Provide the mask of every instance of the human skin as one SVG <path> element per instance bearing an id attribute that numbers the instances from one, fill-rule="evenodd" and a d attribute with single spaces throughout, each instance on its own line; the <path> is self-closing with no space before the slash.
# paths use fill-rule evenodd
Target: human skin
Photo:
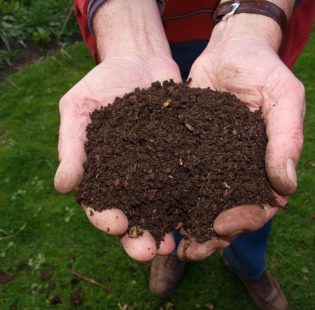
<path id="1" fill-rule="evenodd" d="M 84 144 L 86 140 L 86 126 L 90 121 L 90 113 L 100 107 L 112 102 L 116 96 L 122 96 L 138 87 L 149 87 L 152 82 L 172 79 L 178 82 L 182 81 L 177 64 L 173 61 L 168 43 L 164 32 L 159 13 L 155 0 L 138 0 L 134 2 L 127 0 L 109 0 L 98 10 L 94 19 L 94 26 L 100 63 L 62 97 L 60 104 L 60 113 L 61 119 L 58 148 L 60 163 L 55 176 L 55 188 L 62 193 L 68 193 L 81 183 L 83 172 L 83 164 L 86 159 Z M 110 209 L 100 212 L 90 212 L 91 208 L 87 206 L 83 206 L 91 223 L 99 229 L 109 234 L 119 236 L 124 249 L 131 258 L 140 261 L 147 261 L 152 259 L 157 255 L 167 255 L 175 249 L 175 243 L 171 234 L 166 235 L 158 250 L 154 240 L 148 231 L 138 238 L 129 238 L 127 233 L 128 221 L 123 212 L 117 209 Z"/>
<path id="2" fill-rule="evenodd" d="M 303 121 L 305 109 L 304 98 L 304 88 L 302 84 L 282 62 L 278 56 L 277 52 L 281 43 L 282 35 L 279 25 L 275 21 L 268 17 L 251 14 L 238 14 L 225 21 L 219 23 L 214 29 L 207 47 L 193 65 L 190 73 L 191 87 L 209 87 L 216 90 L 232 92 L 241 100 L 247 103 L 251 110 L 261 109 L 265 120 L 268 141 L 265 160 L 266 169 L 269 180 L 274 190 L 278 202 L 282 207 L 286 204 L 288 196 L 294 192 L 297 185 L 297 181 L 295 169 L 303 146 Z M 199 260 L 207 257 L 217 250 L 228 246 L 230 242 L 241 233 L 258 230 L 282 209 L 265 205 L 249 205 L 247 206 L 239 206 L 221 213 L 214 222 L 214 229 L 218 236 L 202 244 L 192 241 L 182 240 L 178 247 L 178 256 L 184 260 Z M 272 1 L 282 7 L 288 16 L 292 13 L 293 1 L 279 1 Z"/>
<path id="3" fill-rule="evenodd" d="M 277 53 L 282 37 L 279 25 L 267 17 L 249 14 L 240 14 L 218 24 L 214 29 L 208 46 L 192 67 L 190 75 L 192 79 L 191 86 L 208 87 L 219 90 L 234 92 L 242 101 L 249 102 L 252 109 L 261 107 L 266 121 L 267 133 L 269 139 L 266 156 L 266 167 L 269 178 L 275 190 L 283 195 L 276 194 L 281 205 L 285 204 L 287 195 L 291 194 L 296 188 L 295 166 L 298 160 L 302 147 L 303 136 L 302 127 L 304 108 L 304 90 L 302 85 L 278 58 Z M 98 10 L 94 20 L 94 25 L 100 62 L 60 100 L 60 110 L 61 120 L 58 151 L 60 162 L 55 178 L 55 188 L 62 193 L 68 193 L 81 183 L 83 172 L 83 164 L 85 160 L 84 143 L 86 139 L 85 129 L 90 120 L 89 114 L 95 109 L 112 102 L 115 97 L 123 95 L 137 87 L 148 87 L 152 82 L 171 79 L 181 81 L 180 74 L 177 66 L 172 59 L 156 5 L 155 0 L 136 0 L 131 5 L 129 0 L 109 0 Z M 214 228 L 219 236 L 201 245 L 193 241 L 186 245 L 183 239 L 179 245 L 178 250 L 179 257 L 185 260 L 195 260 L 202 259 L 210 255 L 217 249 L 227 246 L 231 240 L 241 232 L 256 230 L 262 226 L 280 210 L 266 206 L 241 206 L 222 213 L 215 221 Z M 174 238 L 168 233 L 158 250 L 152 237 L 146 230 L 139 238 L 129 238 L 126 233 L 128 226 L 127 218 L 120 210 L 114 209 L 90 213 L 90 206 L 83 206 L 90 221 L 95 226 L 106 233 L 119 236 L 124 249 L 131 258 L 141 261 L 151 260 L 157 255 L 169 255 L 175 247 Z M 277 0 L 277 4 L 283 8 L 287 14 L 291 14 L 293 1 Z"/>

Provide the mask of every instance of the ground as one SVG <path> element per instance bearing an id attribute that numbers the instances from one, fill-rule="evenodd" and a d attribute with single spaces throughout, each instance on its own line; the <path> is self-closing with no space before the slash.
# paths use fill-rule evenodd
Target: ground
<path id="1" fill-rule="evenodd" d="M 53 189 L 53 177 L 57 165 L 58 99 L 93 66 L 92 60 L 82 43 L 26 67 L 9 76 L 0 86 L 0 236 L 0 309 L 69 309 L 73 307 L 84 309 L 256 309 L 242 286 L 223 266 L 217 254 L 203 261 L 191 263 L 188 267 L 186 277 L 174 296 L 166 300 L 160 300 L 152 295 L 148 288 L 149 265 L 135 262 L 128 258 L 121 248 L 117 239 L 108 237 L 91 226 L 72 196 L 61 196 Z M 314 130 L 315 116 L 314 101 L 315 69 L 315 38 L 314 34 L 295 69 L 295 73 L 305 84 L 308 105 L 305 127 L 305 146 L 298 170 L 299 187 L 295 195 L 290 199 L 288 210 L 280 214 L 275 220 L 267 254 L 268 269 L 278 278 L 289 300 L 292 309 L 312 310 L 315 306 L 315 254 L 314 250 L 315 220 L 315 141 Z M 53 305 L 49 301 L 58 303 Z"/>

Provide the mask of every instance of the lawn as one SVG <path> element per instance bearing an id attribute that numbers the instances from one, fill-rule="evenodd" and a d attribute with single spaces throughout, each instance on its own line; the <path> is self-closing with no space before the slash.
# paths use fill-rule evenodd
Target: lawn
<path id="1" fill-rule="evenodd" d="M 85 309 L 255 309 L 246 292 L 234 276 L 224 268 L 217 254 L 203 261 L 189 264 L 184 281 L 173 297 L 164 301 L 152 296 L 148 288 L 149 265 L 131 261 L 123 251 L 117 239 L 108 237 L 91 226 L 72 196 L 62 196 L 54 191 L 53 178 L 57 163 L 57 138 L 59 122 L 58 103 L 60 97 L 94 65 L 84 45 L 80 43 L 45 59 L 41 59 L 10 76 L 0 87 L 0 278 L 0 309 Z M 295 69 L 295 73 L 303 82 L 306 88 L 308 106 L 305 124 L 305 146 L 298 170 L 299 188 L 289 202 L 289 208 L 275 219 L 273 232 L 267 254 L 268 267 L 279 280 L 291 304 L 291 309 L 315 309 L 315 194 L 315 139 L 314 135 L 315 117 L 314 101 L 315 69 L 315 37 L 314 34 Z"/>

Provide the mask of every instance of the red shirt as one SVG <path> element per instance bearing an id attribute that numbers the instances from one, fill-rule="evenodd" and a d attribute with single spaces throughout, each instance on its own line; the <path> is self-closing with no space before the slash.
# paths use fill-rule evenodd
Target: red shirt
<path id="1" fill-rule="evenodd" d="M 213 14 L 208 11 L 214 10 L 219 4 L 220 0 L 167 0 L 165 10 L 162 17 L 166 35 L 170 43 L 178 43 L 193 40 L 209 40 L 213 26 Z M 285 33 L 282 45 L 280 50 L 279 55 L 283 62 L 291 69 L 302 51 L 311 33 L 315 16 L 315 0 L 303 0 L 294 10 Z M 83 37 L 93 57 L 97 61 L 96 43 L 92 34 L 89 30 L 87 22 L 87 8 L 89 0 L 74 0 L 75 12 Z M 188 16 L 191 12 L 200 11 L 204 13 Z M 173 16 L 179 16 L 184 15 L 187 17 L 174 19 L 168 17 Z"/>

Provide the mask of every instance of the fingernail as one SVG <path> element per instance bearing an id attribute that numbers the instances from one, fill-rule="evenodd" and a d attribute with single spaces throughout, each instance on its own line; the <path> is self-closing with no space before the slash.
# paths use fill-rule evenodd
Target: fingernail
<path id="1" fill-rule="evenodd" d="M 294 162 L 290 157 L 287 162 L 287 172 L 288 178 L 293 187 L 294 185 L 294 189 L 292 190 L 295 190 L 297 186 L 297 178 L 295 166 Z"/>

